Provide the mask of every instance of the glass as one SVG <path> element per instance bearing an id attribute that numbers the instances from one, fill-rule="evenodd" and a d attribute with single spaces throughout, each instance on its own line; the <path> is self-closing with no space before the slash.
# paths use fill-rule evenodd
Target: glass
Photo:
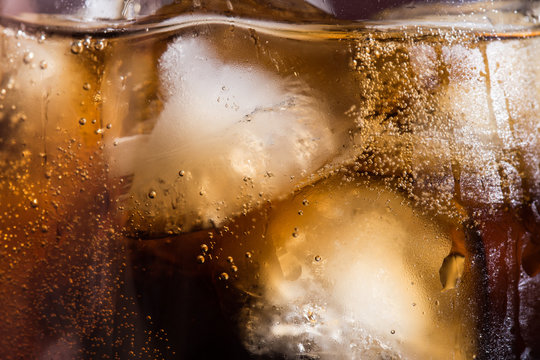
<path id="1" fill-rule="evenodd" d="M 1 358 L 228 359 L 445 359 L 540 358 L 540 87 L 540 45 L 537 1 L 356 2 L 338 1 L 195 1 L 10 0 L 0 3 L 0 264 Z"/>

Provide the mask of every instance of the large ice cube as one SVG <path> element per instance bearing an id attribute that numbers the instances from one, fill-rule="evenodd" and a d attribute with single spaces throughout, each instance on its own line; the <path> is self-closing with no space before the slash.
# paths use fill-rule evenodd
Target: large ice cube
<path id="1" fill-rule="evenodd" d="M 358 184 L 333 178 L 305 188 L 290 201 L 276 207 L 264 236 L 276 246 L 277 266 L 262 266 L 261 274 L 262 297 L 245 310 L 246 342 L 252 351 L 260 353 L 284 352 L 289 355 L 305 355 L 326 359 L 352 359 L 407 358 L 458 359 L 470 357 L 473 353 L 474 317 L 464 304 L 470 294 L 468 286 L 470 274 L 467 269 L 464 278 L 455 289 L 442 292 L 439 280 L 439 269 L 450 248 L 451 240 L 447 227 L 415 214 L 404 198 L 376 184 Z"/>
<path id="2" fill-rule="evenodd" d="M 332 156 L 334 136 L 329 129 L 325 115 L 317 110 L 321 108 L 320 101 L 309 96 L 309 91 L 301 81 L 278 76 L 249 64 L 225 62 L 202 38 L 180 38 L 170 45 L 160 60 L 161 79 L 163 86 L 164 106 L 151 134 L 120 138 L 111 146 L 112 170 L 114 175 L 132 177 L 127 207 L 131 221 L 131 230 L 146 232 L 175 232 L 221 224 L 224 220 L 258 206 L 266 200 L 277 198 L 292 191 L 297 184 L 324 164 Z"/>

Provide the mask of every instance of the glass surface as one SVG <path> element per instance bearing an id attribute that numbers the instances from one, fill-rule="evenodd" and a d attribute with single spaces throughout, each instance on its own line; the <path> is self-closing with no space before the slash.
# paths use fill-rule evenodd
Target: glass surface
<path id="1" fill-rule="evenodd" d="M 0 3 L 0 295 L 0 359 L 464 359 L 539 359 L 540 353 L 540 45 L 537 1 L 382 2 L 224 1 L 21 1 Z"/>

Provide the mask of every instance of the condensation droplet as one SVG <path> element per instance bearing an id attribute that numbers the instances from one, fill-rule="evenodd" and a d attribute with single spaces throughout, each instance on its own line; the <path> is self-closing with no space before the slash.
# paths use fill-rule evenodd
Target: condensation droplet
<path id="1" fill-rule="evenodd" d="M 303 215 L 303 211 L 301 210 L 299 210 L 298 213 L 299 215 Z"/>
<path id="2" fill-rule="evenodd" d="M 38 205 L 38 200 L 39 199 L 36 198 L 32 199 L 30 203 L 31 207 L 36 208 L 37 208 L 39 204 Z"/>
<path id="3" fill-rule="evenodd" d="M 228 256 L 227 258 L 227 262 L 232 263 L 234 262 L 232 261 L 234 261 L 232 256 Z"/>
<path id="4" fill-rule="evenodd" d="M 208 250 L 208 246 L 205 244 L 201 244 L 201 245 L 200 247 L 203 252 L 207 252 Z"/>
<path id="5" fill-rule="evenodd" d="M 84 118 L 80 118 L 79 120 L 79 124 L 81 125 L 85 125 L 87 120 Z"/>
<path id="6" fill-rule="evenodd" d="M 322 260 L 321 256 L 317 255 L 315 257 L 315 261 L 318 262 L 320 262 Z"/>
<path id="7" fill-rule="evenodd" d="M 111 129 L 112 127 L 112 123 L 111 125 L 110 123 L 106 125 L 107 130 L 108 129 Z"/>
<path id="8" fill-rule="evenodd" d="M 395 330 L 392 329 L 390 332 L 391 334 L 395 334 Z"/>
<path id="9" fill-rule="evenodd" d="M 245 254 L 246 258 L 250 259 L 252 256 L 251 252 L 246 252 Z"/>
<path id="10" fill-rule="evenodd" d="M 309 205 L 309 201 L 306 199 L 305 198 L 302 202 L 303 205 L 305 206 Z"/>
<path id="11" fill-rule="evenodd" d="M 43 32 L 38 38 L 38 43 L 42 43 L 46 40 L 46 36 Z"/>
<path id="12" fill-rule="evenodd" d="M 73 42 L 71 46 L 71 52 L 74 54 L 79 54 L 83 51 L 84 47 L 83 46 L 83 42 L 79 40 L 74 42 Z"/>
<path id="13" fill-rule="evenodd" d="M 40 61 L 39 65 L 42 70 L 43 70 L 47 69 L 48 65 L 48 64 L 45 60 L 41 60 L 43 61 Z"/>
<path id="14" fill-rule="evenodd" d="M 205 261 L 205 257 L 201 255 L 197 256 L 197 261 L 199 264 L 203 264 Z"/>
<path id="15" fill-rule="evenodd" d="M 90 90 L 91 88 L 91 87 L 90 83 L 87 82 L 83 84 L 83 89 L 86 90 Z"/>
<path id="16" fill-rule="evenodd" d="M 151 199 L 154 199 L 157 195 L 156 191 L 152 190 L 148 193 L 148 197 Z"/>
<path id="17" fill-rule="evenodd" d="M 231 267 L 231 271 L 235 272 L 239 271 L 238 270 L 237 266 L 233 265 Z"/>
<path id="18" fill-rule="evenodd" d="M 185 175 L 185 171 L 184 170 L 180 170 L 178 173 L 180 177 L 183 177 Z"/>

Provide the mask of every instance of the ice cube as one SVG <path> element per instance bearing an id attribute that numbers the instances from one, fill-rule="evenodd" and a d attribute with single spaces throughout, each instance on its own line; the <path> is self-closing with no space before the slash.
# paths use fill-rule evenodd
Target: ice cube
<path id="1" fill-rule="evenodd" d="M 343 181 L 334 178 L 309 186 L 297 194 L 294 199 L 275 207 L 265 235 L 276 247 L 277 266 L 263 266 L 261 275 L 262 297 L 245 310 L 246 343 L 251 350 L 257 353 L 285 352 L 286 357 L 303 353 L 321 359 L 348 358 L 379 359 L 382 354 L 394 358 L 466 358 L 475 352 L 470 337 L 474 332 L 474 318 L 462 307 L 470 294 L 467 286 L 467 264 L 463 280 L 453 289 L 442 292 L 439 280 L 439 269 L 451 246 L 451 237 L 446 227 L 415 214 L 404 198 L 375 183 L 365 184 Z"/>
<path id="2" fill-rule="evenodd" d="M 104 19 L 117 19 L 122 18 L 122 12 L 124 7 L 124 3 L 132 3 L 132 1 L 116 0 L 85 0 L 83 7 L 80 9 L 81 15 L 85 20 Z"/>
<path id="3" fill-rule="evenodd" d="M 328 120 L 304 84 L 298 80 L 283 78 L 250 64 L 227 62 L 220 58 L 219 53 L 201 38 L 178 38 L 170 45 L 160 59 L 161 80 L 163 85 L 164 106 L 150 134 L 115 139 L 110 148 L 112 172 L 115 176 L 132 176 L 132 184 L 127 197 L 131 228 L 136 231 L 149 232 L 176 232 L 219 225 L 232 216 L 249 211 L 268 200 L 290 193 L 297 184 L 319 168 L 332 156 L 334 137 L 327 124 Z"/>

